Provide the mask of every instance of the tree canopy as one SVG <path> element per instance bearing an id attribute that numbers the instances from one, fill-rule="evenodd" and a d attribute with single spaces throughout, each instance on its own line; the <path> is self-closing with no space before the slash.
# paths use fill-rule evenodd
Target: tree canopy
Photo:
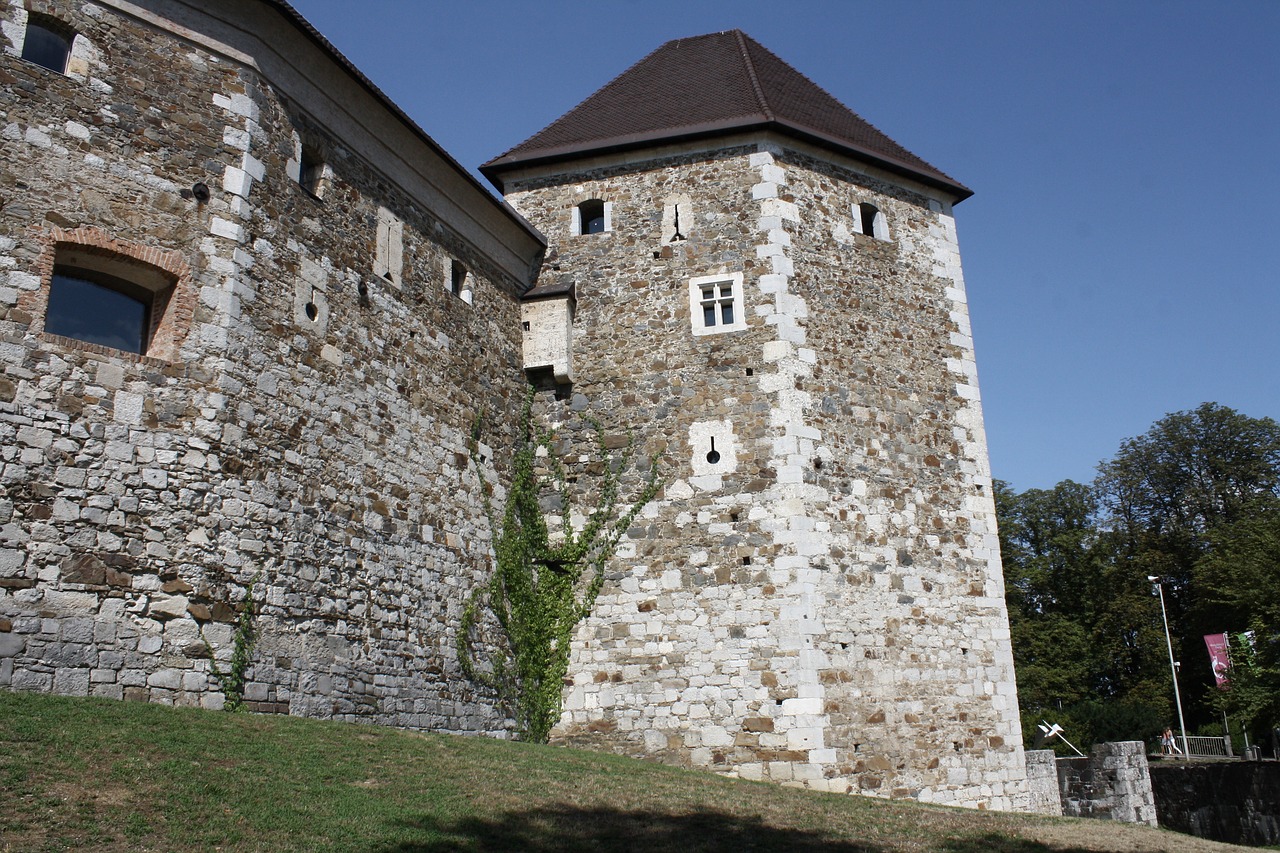
<path id="1" fill-rule="evenodd" d="M 1065 480 L 1051 489 L 1016 492 L 1005 483 L 996 483 L 996 502 L 1025 735 L 1050 713 L 1084 742 L 1118 738 L 1146 739 L 1174 720 L 1172 684 L 1159 601 L 1148 578 L 1157 575 L 1163 585 L 1188 730 L 1221 731 L 1221 712 L 1232 717 L 1232 728 L 1247 727 L 1255 740 L 1280 720 L 1280 424 L 1269 418 L 1253 418 L 1212 402 L 1164 416 L 1143 435 L 1124 441 L 1114 458 L 1099 464 L 1099 475 L 1091 485 Z M 1216 688 L 1202 635 L 1222 632 L 1231 634 L 1233 650 L 1232 690 Z"/>

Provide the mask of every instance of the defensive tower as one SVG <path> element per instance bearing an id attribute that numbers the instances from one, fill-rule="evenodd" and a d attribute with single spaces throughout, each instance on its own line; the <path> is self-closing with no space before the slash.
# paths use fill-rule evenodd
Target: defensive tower
<path id="1" fill-rule="evenodd" d="M 589 409 L 609 424 L 631 424 L 644 447 L 664 458 L 665 493 L 650 509 L 579 638 L 560 736 L 569 741 L 819 788 L 1000 808 L 1017 807 L 1024 787 L 1023 755 L 982 415 L 952 208 L 971 191 L 898 145 L 745 34 L 732 31 L 668 42 L 539 133 L 481 168 L 515 208 L 546 235 L 550 248 L 539 288 L 525 304 L 526 369 L 559 378 L 558 407 Z"/>

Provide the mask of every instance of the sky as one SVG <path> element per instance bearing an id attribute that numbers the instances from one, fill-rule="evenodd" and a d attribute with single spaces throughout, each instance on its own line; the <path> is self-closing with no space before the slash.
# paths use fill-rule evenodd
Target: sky
<path id="1" fill-rule="evenodd" d="M 294 6 L 463 166 L 472 169 L 529 137 L 667 40 L 739 27 L 908 149 L 976 191 L 956 209 L 993 474 L 1019 491 L 1093 479 L 1097 466 L 1164 415 L 1214 401 L 1253 417 L 1280 418 L 1280 166 L 1280 3 L 1274 0 L 1073 2 L 760 0 L 502 0 L 291 0 Z"/>

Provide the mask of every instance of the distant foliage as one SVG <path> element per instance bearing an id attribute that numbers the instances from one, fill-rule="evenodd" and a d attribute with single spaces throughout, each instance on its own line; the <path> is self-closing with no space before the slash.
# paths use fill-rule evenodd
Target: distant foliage
<path id="1" fill-rule="evenodd" d="M 1221 711 L 1227 711 L 1234 731 L 1245 725 L 1256 738 L 1280 720 L 1280 442 L 1280 425 L 1270 418 L 1253 418 L 1208 402 L 1193 410 L 1166 415 L 1141 436 L 1125 441 L 1114 458 L 1101 464 L 1093 485 L 1065 481 L 1048 490 L 1013 491 L 1006 483 L 996 483 L 996 502 L 1024 733 L 1031 735 L 1042 717 L 1055 717 L 1086 746 L 1094 739 L 1149 739 L 1166 724 L 1177 724 L 1163 622 L 1148 576 L 1162 577 L 1189 732 L 1221 722 Z M 1203 634 L 1254 630 L 1255 645 L 1237 657 L 1232 691 L 1214 688 Z"/>
<path id="2" fill-rule="evenodd" d="M 621 501 L 622 477 L 634 464 L 634 437 L 617 454 L 607 450 L 602 425 L 591 421 L 597 452 L 598 487 L 594 490 L 594 505 L 580 531 L 571 524 L 571 502 L 564 466 L 556 453 L 551 432 L 533 425 L 532 388 L 523 405 L 507 498 L 500 520 L 496 517 L 478 455 L 480 424 L 478 419 L 470 448 L 474 466 L 481 480 L 485 506 L 493 532 L 494 569 L 489 582 L 473 591 L 466 604 L 457 640 L 458 657 L 467 677 L 493 691 L 515 723 L 518 736 L 525 741 L 545 742 L 561 714 L 562 692 L 574 629 L 591 612 L 605 580 L 605 565 L 615 555 L 620 539 L 659 489 L 655 462 L 643 472 L 638 494 L 626 504 Z M 563 521 L 558 537 L 552 538 L 539 501 L 546 495 L 555 496 Z"/>

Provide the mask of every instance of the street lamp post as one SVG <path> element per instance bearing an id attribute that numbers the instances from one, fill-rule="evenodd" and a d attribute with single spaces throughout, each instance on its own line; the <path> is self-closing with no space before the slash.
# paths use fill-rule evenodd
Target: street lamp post
<path id="1" fill-rule="evenodd" d="M 1159 595 L 1161 605 L 1162 615 L 1171 670 L 1171 674 L 1183 743 L 1183 758 L 1189 757 L 1189 747 L 1180 697 L 1177 675 L 1177 664 L 1174 660 L 1165 604 L 1163 593 L 1162 578 L 1158 576 L 1148 576 L 1148 580 L 1155 585 Z"/>

